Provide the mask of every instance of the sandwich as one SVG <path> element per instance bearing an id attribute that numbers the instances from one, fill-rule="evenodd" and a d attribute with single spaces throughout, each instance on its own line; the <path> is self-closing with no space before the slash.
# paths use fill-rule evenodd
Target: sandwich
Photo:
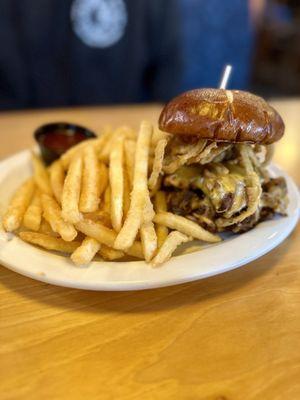
<path id="1" fill-rule="evenodd" d="M 245 91 L 217 89 L 196 89 L 184 93 L 173 99 L 163 108 L 159 120 L 159 129 L 167 133 L 168 139 L 163 162 L 162 187 L 167 193 L 168 209 L 174 213 L 189 218 L 211 232 L 231 231 L 237 233 L 244 232 L 252 228 L 261 221 L 272 217 L 276 214 L 285 215 L 288 203 L 287 186 L 284 177 L 272 177 L 267 168 L 273 155 L 274 143 L 283 137 L 285 127 L 282 119 L 278 112 L 262 98 Z"/>

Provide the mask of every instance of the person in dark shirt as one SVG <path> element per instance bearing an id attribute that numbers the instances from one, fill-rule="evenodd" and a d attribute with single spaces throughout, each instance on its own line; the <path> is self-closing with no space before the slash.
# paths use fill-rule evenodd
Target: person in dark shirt
<path id="1" fill-rule="evenodd" d="M 0 109 L 8 109 L 63 106 L 72 105 L 152 101 L 165 101 L 177 94 L 180 88 L 181 64 L 181 51 L 177 0 L 91 0 L 1 0 L 0 27 Z"/>
<path id="2" fill-rule="evenodd" d="M 8 109 L 139 102 L 152 101 L 164 102 L 182 91 L 197 87 L 216 87 L 220 80 L 224 65 L 228 63 L 233 65 L 233 71 L 229 84 L 230 88 L 241 89 L 249 87 L 254 31 L 250 16 L 250 6 L 260 14 L 261 0 L 233 0 L 229 1 L 211 0 L 7 0 L 0 0 L 1 9 L 0 18 L 0 109 Z"/>
<path id="3" fill-rule="evenodd" d="M 254 27 L 251 21 L 250 8 L 252 0 L 232 0 L 228 1 L 212 0 L 179 0 L 180 11 L 183 27 L 183 40 L 184 46 L 182 46 L 184 64 L 182 82 L 183 87 L 187 90 L 197 87 L 215 87 L 219 84 L 225 64 L 231 64 L 233 68 L 229 83 L 229 88 L 240 89 L 247 89 L 249 85 L 251 71 L 252 55 L 254 44 Z"/>

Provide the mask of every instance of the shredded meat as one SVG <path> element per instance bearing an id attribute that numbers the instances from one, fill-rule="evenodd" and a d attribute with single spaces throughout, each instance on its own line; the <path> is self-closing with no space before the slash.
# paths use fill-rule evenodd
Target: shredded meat
<path id="1" fill-rule="evenodd" d="M 218 209 L 218 213 L 223 213 L 229 211 L 232 206 L 234 199 L 234 194 L 230 192 L 226 192 L 228 193 L 225 193 L 221 200 L 221 201 L 220 205 Z"/>
<path id="2" fill-rule="evenodd" d="M 287 201 L 288 203 L 287 192 L 287 187 L 285 179 L 282 177 L 277 178 L 272 178 L 267 182 L 262 185 L 263 191 L 261 202 L 261 206 L 262 208 L 274 210 L 274 212 L 282 215 L 286 215 Z"/>
<path id="3" fill-rule="evenodd" d="M 246 198 L 245 185 L 243 181 L 243 177 L 236 172 L 230 174 L 230 170 L 224 164 L 218 163 L 211 163 L 203 167 L 182 167 L 172 174 L 166 175 L 163 182 L 164 186 L 169 188 L 171 187 L 183 190 L 200 190 L 208 196 L 214 207 L 216 212 L 220 214 L 224 214 L 224 217 L 229 217 L 233 214 L 241 210 L 245 205 Z"/>
<path id="4" fill-rule="evenodd" d="M 201 194 L 188 190 L 182 190 L 184 191 L 173 192 L 169 192 L 167 196 L 168 209 L 174 213 L 180 215 L 187 215 L 192 214 L 195 210 L 202 215 L 209 217 L 212 217 L 214 214 L 213 208 L 208 198 Z"/>
<path id="5" fill-rule="evenodd" d="M 253 228 L 257 223 L 271 217 L 276 213 L 285 215 L 288 201 L 286 183 L 284 178 L 271 178 L 262 163 L 266 158 L 267 151 L 262 147 L 247 145 L 232 145 L 228 147 L 207 141 L 203 148 L 203 143 L 197 148 L 202 150 L 195 157 L 197 143 L 193 143 L 195 149 L 188 143 L 188 153 L 183 153 L 187 147 L 181 139 L 176 151 L 171 154 L 175 166 L 175 160 L 179 153 L 182 161 L 183 155 L 187 156 L 184 162 L 186 166 L 181 166 L 171 173 L 164 174 L 163 186 L 168 190 L 168 208 L 174 213 L 185 216 L 212 232 L 232 231 L 237 233 L 246 231 Z M 201 153 L 203 156 L 202 160 L 210 160 L 205 165 L 201 165 Z M 188 165 L 192 161 L 197 161 L 195 165 Z"/>
<path id="6" fill-rule="evenodd" d="M 200 214 L 198 212 L 194 212 L 193 214 L 186 216 L 189 219 L 197 223 L 205 229 L 212 233 L 216 233 L 217 232 L 217 228 L 215 223 L 214 223 L 213 219 L 210 219 L 210 218 Z"/>
<path id="7" fill-rule="evenodd" d="M 281 177 L 277 178 L 269 178 L 267 182 L 262 185 L 262 193 L 259 206 L 253 214 L 242 221 L 229 227 L 232 232 L 239 233 L 245 232 L 251 229 L 260 222 L 269 219 L 273 217 L 276 213 L 282 215 L 286 215 L 287 201 L 287 190 L 286 181 Z"/>
<path id="8" fill-rule="evenodd" d="M 167 196 L 168 209 L 175 214 L 184 216 L 196 222 L 204 228 L 212 232 L 216 232 L 217 230 L 215 223 L 213 222 L 215 213 L 212 205 L 207 197 L 200 192 L 195 192 L 188 190 L 182 190 L 184 191 L 173 192 L 169 192 Z"/>
<path id="9" fill-rule="evenodd" d="M 258 209 L 255 213 L 250 216 L 246 218 L 242 221 L 234 225 L 229 227 L 232 232 L 236 233 L 240 233 L 245 232 L 251 229 L 256 225 L 257 225 L 260 220 L 260 214 Z"/>

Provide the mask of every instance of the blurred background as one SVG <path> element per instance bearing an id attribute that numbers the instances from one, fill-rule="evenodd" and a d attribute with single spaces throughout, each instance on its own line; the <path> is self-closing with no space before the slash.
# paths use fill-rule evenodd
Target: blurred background
<path id="1" fill-rule="evenodd" d="M 1 43 L 0 60 L 0 110 L 108 104 L 151 102 L 164 102 L 180 92 L 197 87 L 218 87 L 224 64 L 233 64 L 233 72 L 229 85 L 232 89 L 246 89 L 267 97 L 300 96 L 300 0 L 91 0 L 0 0 L 0 39 Z"/>

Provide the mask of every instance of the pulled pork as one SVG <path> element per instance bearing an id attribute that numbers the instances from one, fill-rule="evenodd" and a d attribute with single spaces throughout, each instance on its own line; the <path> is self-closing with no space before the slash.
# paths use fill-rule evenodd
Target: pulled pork
<path id="1" fill-rule="evenodd" d="M 163 184 L 168 193 L 167 199 L 170 211 L 187 217 L 212 232 L 230 231 L 235 232 L 244 232 L 252 228 L 260 221 L 271 217 L 276 213 L 285 215 L 288 201 L 286 183 L 284 178 L 271 178 L 265 167 L 270 152 L 265 147 L 260 145 L 219 143 L 202 140 L 191 142 L 184 138 L 176 137 L 169 142 L 164 163 L 164 175 Z"/>

